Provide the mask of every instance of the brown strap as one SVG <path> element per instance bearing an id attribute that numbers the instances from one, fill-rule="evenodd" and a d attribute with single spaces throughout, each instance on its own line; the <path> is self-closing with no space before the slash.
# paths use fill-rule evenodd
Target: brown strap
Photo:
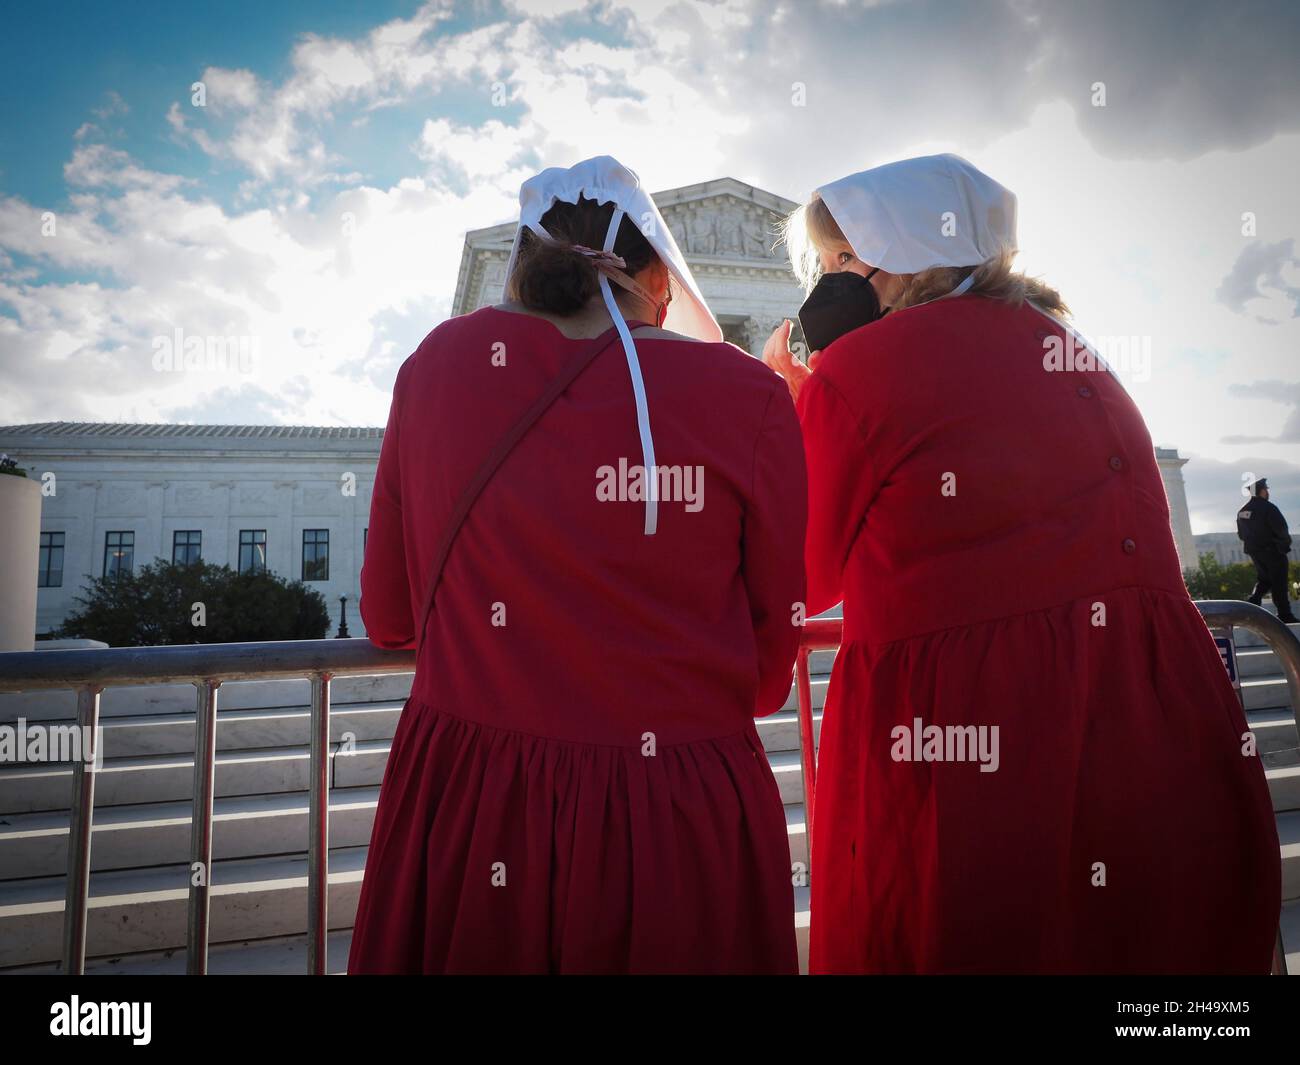
<path id="1" fill-rule="evenodd" d="M 434 599 L 451 547 L 471 508 L 485 486 L 518 442 L 569 386 L 596 358 L 618 338 L 616 326 L 612 327 L 591 340 L 560 372 L 531 406 L 498 441 L 479 467 L 458 499 L 435 552 L 419 626 L 416 632 L 417 649 L 421 646 Z"/>

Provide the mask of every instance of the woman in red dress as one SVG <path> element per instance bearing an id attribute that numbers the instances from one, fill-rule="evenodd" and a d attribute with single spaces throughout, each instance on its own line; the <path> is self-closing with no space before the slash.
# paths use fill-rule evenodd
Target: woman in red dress
<path id="1" fill-rule="evenodd" d="M 789 358 L 787 323 L 774 334 L 765 356 L 797 393 L 809 478 L 808 607 L 815 614 L 843 600 L 844 634 L 825 708 L 813 826 L 810 968 L 817 973 L 1269 972 L 1281 901 L 1278 841 L 1263 771 L 1212 639 L 1183 585 L 1153 445 L 1140 413 L 1120 383 L 1068 325 L 1057 293 L 1009 269 L 1015 245 L 1015 197 L 960 158 L 939 156 L 890 164 L 825 187 L 789 226 L 796 259 L 820 272 L 850 271 L 870 280 L 868 298 L 889 312 L 831 342 L 810 371 Z"/>
<path id="2" fill-rule="evenodd" d="M 350 973 L 796 973 L 793 890 L 784 809 L 753 718 L 779 709 L 787 696 L 798 635 L 792 608 L 802 599 L 806 485 L 798 426 L 788 389 L 759 362 L 725 342 L 659 213 L 632 173 L 606 156 L 532 178 L 521 192 L 521 230 L 509 268 L 508 302 L 443 322 L 400 368 L 375 483 L 360 608 L 371 641 L 388 648 L 420 646 L 412 692 L 401 716 L 381 788 L 349 960 Z M 421 643 L 419 621 L 436 546 L 460 494 L 491 449 L 578 352 L 599 337 L 603 350 L 513 448 L 473 505 L 451 549 Z"/>

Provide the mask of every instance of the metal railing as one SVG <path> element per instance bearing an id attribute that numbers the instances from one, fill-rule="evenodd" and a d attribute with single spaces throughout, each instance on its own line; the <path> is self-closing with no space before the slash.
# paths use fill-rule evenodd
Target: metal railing
<path id="1" fill-rule="evenodd" d="M 219 686 L 226 681 L 308 678 L 311 682 L 308 871 L 308 971 L 319 976 L 326 972 L 328 923 L 328 813 L 331 680 L 341 676 L 411 673 L 415 667 L 415 651 L 384 651 L 364 639 L 323 640 L 0 653 L 0 692 L 71 688 L 77 692 L 77 722 L 83 736 L 98 736 L 100 697 L 105 686 L 186 682 L 197 689 L 191 847 L 191 867 L 203 875 L 191 876 L 188 899 L 187 973 L 205 975 L 208 959 L 217 711 Z M 84 973 L 94 801 L 94 772 L 87 767 L 96 752 L 73 763 L 62 957 L 64 973 Z M 812 619 L 803 628 L 795 669 L 806 828 L 811 856 L 817 765 L 809 660 L 812 652 L 840 646 L 843 622 L 839 619 Z M 1293 711 L 1300 719 L 1300 641 L 1277 618 L 1257 606 L 1237 601 L 1196 602 L 1209 627 L 1230 631 L 1237 626 L 1256 633 L 1276 653 L 1287 681 Z"/>
<path id="2" fill-rule="evenodd" d="M 319 976 L 326 972 L 328 921 L 328 813 L 331 679 L 340 676 L 414 672 L 415 651 L 384 651 L 364 639 L 346 639 L 0 653 L 0 692 L 73 688 L 77 693 L 78 725 L 83 736 L 98 737 L 100 698 L 105 686 L 189 682 L 197 688 L 187 947 L 187 974 L 205 975 L 208 959 L 217 711 L 219 686 L 228 680 L 311 679 L 308 871 L 308 972 Z M 63 972 L 84 974 L 95 776 L 88 766 L 97 752 L 85 752 L 87 757 L 74 761 L 62 949 Z"/>
<path id="3" fill-rule="evenodd" d="M 795 667 L 795 685 L 797 694 L 802 777 L 805 811 L 805 830 L 810 861 L 812 846 L 813 820 L 812 816 L 815 792 L 817 767 L 817 743 L 815 734 L 811 693 L 810 658 L 813 651 L 835 649 L 842 643 L 843 619 L 809 619 L 804 625 Z"/>

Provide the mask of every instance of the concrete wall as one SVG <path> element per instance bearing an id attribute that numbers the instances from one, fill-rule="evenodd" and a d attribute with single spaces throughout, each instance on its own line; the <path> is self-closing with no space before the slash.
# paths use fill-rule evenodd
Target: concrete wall
<path id="1" fill-rule="evenodd" d="M 37 577 L 41 515 L 41 487 L 39 481 L 11 475 L 0 475 L 0 651 L 23 651 L 33 649 L 37 603 Z"/>

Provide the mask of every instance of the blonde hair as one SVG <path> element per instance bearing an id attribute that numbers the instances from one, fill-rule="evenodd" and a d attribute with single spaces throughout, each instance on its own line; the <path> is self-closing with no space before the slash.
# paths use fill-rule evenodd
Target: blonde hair
<path id="1" fill-rule="evenodd" d="M 1013 269 L 1014 249 L 1005 249 L 974 267 L 934 267 L 910 275 L 896 275 L 902 284 L 902 294 L 890 305 L 895 311 L 947 295 L 971 274 L 975 275 L 969 293 L 1019 306 L 1028 299 L 1056 317 L 1066 318 L 1070 311 L 1058 291 L 1040 280 Z M 812 200 L 793 211 L 780 225 L 781 239 L 788 248 L 794 273 L 806 291 L 810 291 L 822 274 L 821 253 L 854 252 L 824 201 L 815 192 Z"/>

